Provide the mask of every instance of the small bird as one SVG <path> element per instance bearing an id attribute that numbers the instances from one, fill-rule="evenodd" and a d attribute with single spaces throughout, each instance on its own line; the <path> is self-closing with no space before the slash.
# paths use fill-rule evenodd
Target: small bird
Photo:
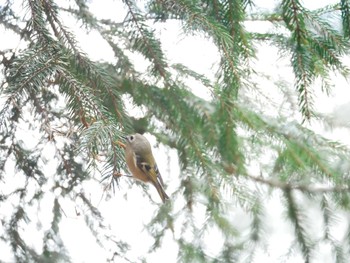
<path id="1" fill-rule="evenodd" d="M 157 190 L 163 202 L 164 203 L 169 197 L 165 192 L 163 188 L 163 181 L 155 160 L 152 153 L 152 149 L 150 144 L 148 140 L 142 135 L 138 133 L 135 134 L 121 137 L 126 140 L 126 145 L 118 141 L 117 142 L 121 147 L 125 149 L 125 157 L 127 165 L 134 178 L 135 178 L 143 182 L 149 182 L 153 184 Z"/>

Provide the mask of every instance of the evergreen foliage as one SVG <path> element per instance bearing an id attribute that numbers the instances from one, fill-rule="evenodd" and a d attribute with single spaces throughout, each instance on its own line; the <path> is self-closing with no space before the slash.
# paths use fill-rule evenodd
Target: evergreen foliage
<path id="1" fill-rule="evenodd" d="M 164 235 L 173 231 L 178 250 L 178 262 L 256 262 L 259 252 L 269 246 L 270 213 L 278 213 L 270 204 L 273 199 L 278 200 L 288 224 L 292 239 L 280 262 L 287 261 L 292 255 L 300 255 L 305 262 L 314 262 L 323 245 L 328 246 L 336 262 L 346 262 L 350 255 L 350 223 L 343 214 L 350 211 L 349 159 L 350 151 L 347 146 L 322 136 L 310 128 L 314 120 L 321 117 L 314 103 L 316 93 L 332 91 L 332 74 L 337 73 L 347 78 L 350 71 L 344 62 L 350 47 L 350 0 L 340 0 L 319 9 L 307 9 L 300 0 L 279 0 L 274 10 L 263 12 L 255 8 L 255 0 L 176 0 L 122 1 L 124 10 L 116 10 L 116 20 L 98 17 L 90 7 L 90 1 L 23 0 L 22 5 L 8 0 L 0 4 L 0 30 L 14 33 L 20 40 L 21 46 L 0 51 L 1 64 L 0 131 L 0 242 L 9 247 L 16 262 L 71 262 L 69 251 L 60 237 L 60 225 L 65 209 L 60 201 L 81 204 L 86 224 L 100 245 L 108 252 L 110 262 L 134 262 L 127 255 L 132 248 L 113 232 L 83 186 L 86 182 L 101 181 L 107 192 L 120 191 L 118 175 L 126 172 L 123 150 L 114 143 L 123 135 L 136 132 L 153 134 L 161 144 L 176 150 L 179 159 L 180 173 L 176 179 L 179 187 L 172 192 L 170 203 L 154 205 L 154 216 L 146 227 L 155 242 L 149 245 L 150 253 L 162 247 Z M 219 55 L 218 67 L 214 80 L 184 65 L 169 61 L 155 26 L 173 20 L 178 21 L 185 35 L 200 35 L 214 43 Z M 274 103 L 274 116 L 263 111 L 269 87 L 260 87 L 255 79 L 260 76 L 254 67 L 261 42 L 276 46 L 282 55 L 288 57 L 294 80 L 292 90 L 298 101 L 298 110 L 294 110 L 292 101 L 286 108 L 293 116 L 283 113 Z M 115 53 L 111 61 L 94 61 L 80 48 L 72 27 L 63 20 L 63 16 L 73 18 L 86 32 L 97 32 Z M 30 224 L 36 224 L 43 231 L 41 249 L 21 237 Z M 246 21 L 267 21 L 276 28 L 275 32 L 258 33 L 247 29 Z M 48 200 L 52 201 L 50 227 L 46 230 L 40 224 L 40 206 Z M 208 234 L 219 232 L 222 238 L 222 248 L 215 254 L 208 247 Z M 196 85 L 210 91 L 210 100 L 195 95 L 190 79 L 195 80 Z M 135 116 L 125 105 L 130 103 L 143 111 L 143 117 Z M 345 234 L 339 237 L 332 231 L 341 224 Z M 281 94 L 287 89 L 278 83 L 274 86 Z M 148 65 L 146 70 L 139 70 L 140 60 Z M 237 213 L 247 226 L 236 223 Z M 147 254 L 138 259 L 147 262 Z M 313 226 L 316 220 L 321 227 Z"/>

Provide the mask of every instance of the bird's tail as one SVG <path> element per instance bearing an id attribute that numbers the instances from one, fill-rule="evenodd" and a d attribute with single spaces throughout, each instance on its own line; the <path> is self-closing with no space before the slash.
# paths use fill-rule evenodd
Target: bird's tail
<path id="1" fill-rule="evenodd" d="M 158 192 L 164 204 L 167 201 L 165 200 L 169 200 L 169 198 L 167 194 L 165 192 L 161 184 L 158 181 L 154 183 L 154 185 Z"/>

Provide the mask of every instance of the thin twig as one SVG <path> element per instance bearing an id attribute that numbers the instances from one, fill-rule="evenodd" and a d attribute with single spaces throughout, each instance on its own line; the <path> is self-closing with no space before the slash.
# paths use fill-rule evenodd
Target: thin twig
<path id="1" fill-rule="evenodd" d="M 245 176 L 254 181 L 260 183 L 267 185 L 273 188 L 278 188 L 284 190 L 299 190 L 303 192 L 319 193 L 334 192 L 346 192 L 350 191 L 350 187 L 347 185 L 322 186 L 318 186 L 310 184 L 311 185 L 292 183 L 288 183 L 284 182 L 274 179 L 267 179 L 260 176 L 255 176 L 247 174 Z"/>

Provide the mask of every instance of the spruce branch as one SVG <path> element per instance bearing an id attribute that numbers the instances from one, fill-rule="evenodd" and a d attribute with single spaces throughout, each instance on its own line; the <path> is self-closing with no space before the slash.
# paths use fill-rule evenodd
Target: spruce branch
<path id="1" fill-rule="evenodd" d="M 350 36 L 350 1 L 348 0 L 341 0 L 340 2 L 340 6 L 342 21 L 343 30 L 344 34 L 344 37 L 348 39 Z"/>
<path id="2" fill-rule="evenodd" d="M 271 179 L 265 178 L 260 175 L 260 176 L 245 174 L 246 177 L 258 183 L 261 183 L 270 187 L 280 189 L 284 191 L 291 190 L 298 190 L 302 192 L 309 193 L 315 193 L 319 194 L 326 193 L 339 193 L 343 192 L 345 193 L 350 192 L 350 186 L 345 184 L 341 185 L 335 185 L 331 186 L 327 185 L 320 185 L 304 184 L 300 184 L 293 182 L 285 182 L 275 179 Z"/>
<path id="3" fill-rule="evenodd" d="M 292 190 L 289 189 L 284 192 L 287 204 L 287 212 L 290 220 L 294 227 L 295 232 L 297 240 L 302 252 L 306 263 L 309 263 L 312 257 L 312 251 L 313 245 L 311 241 L 307 232 L 308 227 L 305 222 L 306 220 L 306 215 L 299 207 L 295 197 L 294 198 Z"/>
<path id="4" fill-rule="evenodd" d="M 58 199 L 74 204 L 81 202 L 83 218 L 98 242 L 109 254 L 105 257 L 112 261 L 121 258 L 130 261 L 127 257 L 134 248 L 110 234 L 112 230 L 106 223 L 103 212 L 90 200 L 85 183 L 96 183 L 95 174 L 108 181 L 111 188 L 125 168 L 123 152 L 113 144 L 121 133 L 148 132 L 155 136 L 158 142 L 171 148 L 178 158 L 180 173 L 170 179 L 173 203 L 160 206 L 153 201 L 149 206 L 155 209 L 149 223 L 149 235 L 154 238 L 154 243 L 149 245 L 149 253 L 162 248 L 169 227 L 174 226 L 174 241 L 178 246 L 178 261 L 225 262 L 259 260 L 258 255 L 269 248 L 270 210 L 264 207 L 270 202 L 269 197 L 280 198 L 289 215 L 294 243 L 289 248 L 305 261 L 317 260 L 316 253 L 326 245 L 330 248 L 329 254 L 340 262 L 345 262 L 349 254 L 350 227 L 344 237 L 333 230 L 344 223 L 338 221 L 349 209 L 349 148 L 316 133 L 298 122 L 295 109 L 287 113 L 278 111 L 285 106 L 270 97 L 270 87 L 281 93 L 297 94 L 304 120 L 309 119 L 315 109 L 313 103 L 316 79 L 332 85 L 332 72 L 348 75 L 348 70 L 342 61 L 349 51 L 348 0 L 316 10 L 306 9 L 299 0 L 283 0 L 269 13 L 260 13 L 259 8 L 247 9 L 254 4 L 252 0 L 228 1 L 148 0 L 141 9 L 140 2 L 125 0 L 121 12 L 128 12 L 122 22 L 96 14 L 88 1 L 76 0 L 74 7 L 61 7 L 60 1 L 48 0 L 38 1 L 26 0 L 26 15 L 19 14 L 10 0 L 0 9 L 0 25 L 18 34 L 25 34 L 28 45 L 11 57 L 4 51 L 0 51 L 2 76 L 0 124 L 0 205 L 10 202 L 14 209 L 9 217 L 0 216 L 1 228 L 5 234 L 0 240 L 13 248 L 14 259 L 20 262 L 41 262 L 46 254 L 53 260 L 70 260 L 67 256 L 58 254 L 48 240 L 66 253 L 58 234 L 63 210 Z M 199 34 L 209 39 L 221 56 L 214 81 L 181 64 L 170 65 L 161 41 L 157 36 L 157 22 L 180 21 L 185 36 Z M 288 55 L 295 79 L 293 92 L 289 92 L 289 85 L 280 85 L 272 73 L 266 79 L 273 87 L 261 83 L 260 93 L 253 91 L 257 67 L 251 62 L 255 55 L 253 45 L 260 40 L 274 44 L 279 52 Z M 100 34 L 114 52 L 113 62 L 95 62 L 79 47 L 77 39 L 60 15 L 63 11 L 80 23 L 86 31 Z M 27 212 L 54 191 L 50 231 L 44 232 L 43 255 L 39 255 L 21 235 L 28 225 L 41 222 Z M 39 143 L 29 151 L 18 137 L 24 124 L 30 126 L 30 132 L 38 131 Z M 245 31 L 246 20 L 269 21 L 276 30 L 259 33 Z M 214 256 L 208 249 L 206 239 L 216 232 L 220 232 L 222 244 Z M 198 97 L 195 88 L 199 81 L 212 95 L 208 100 Z M 150 65 L 146 71 L 139 70 L 138 59 L 134 60 L 134 55 L 139 55 Z M 51 163 L 58 166 L 53 175 L 42 175 Z M 19 179 L 12 190 L 6 190 L 13 173 Z M 234 218 L 241 213 L 248 219 L 244 228 Z M 47 145 L 54 152 L 52 160 L 45 159 L 43 155 Z M 343 31 L 333 26 L 334 20 L 343 24 Z M 138 255 L 140 260 L 149 261 L 148 255 Z M 313 218 L 314 208 L 320 214 L 319 218 Z M 272 102 L 267 109 L 262 100 Z M 249 172 L 256 168 L 262 173 Z M 311 225 L 311 219 L 320 221 Z M 32 188 L 37 189 L 31 196 Z"/>
<path id="5" fill-rule="evenodd" d="M 143 24 L 143 16 L 137 13 L 136 8 L 132 2 L 132 1 L 127 0 L 123 2 L 125 2 L 128 8 L 128 11 L 131 16 L 131 20 L 135 25 L 139 35 L 140 35 L 142 43 L 140 45 L 144 44 L 146 49 L 147 49 L 146 53 L 151 59 L 154 66 L 155 71 L 157 71 L 167 84 L 169 80 L 169 74 L 166 69 L 167 67 L 166 61 L 164 60 L 164 56 L 160 47 L 161 43 L 155 39 L 153 35 Z M 135 44 L 135 48 L 137 45 L 137 39 L 135 39 Z"/>

